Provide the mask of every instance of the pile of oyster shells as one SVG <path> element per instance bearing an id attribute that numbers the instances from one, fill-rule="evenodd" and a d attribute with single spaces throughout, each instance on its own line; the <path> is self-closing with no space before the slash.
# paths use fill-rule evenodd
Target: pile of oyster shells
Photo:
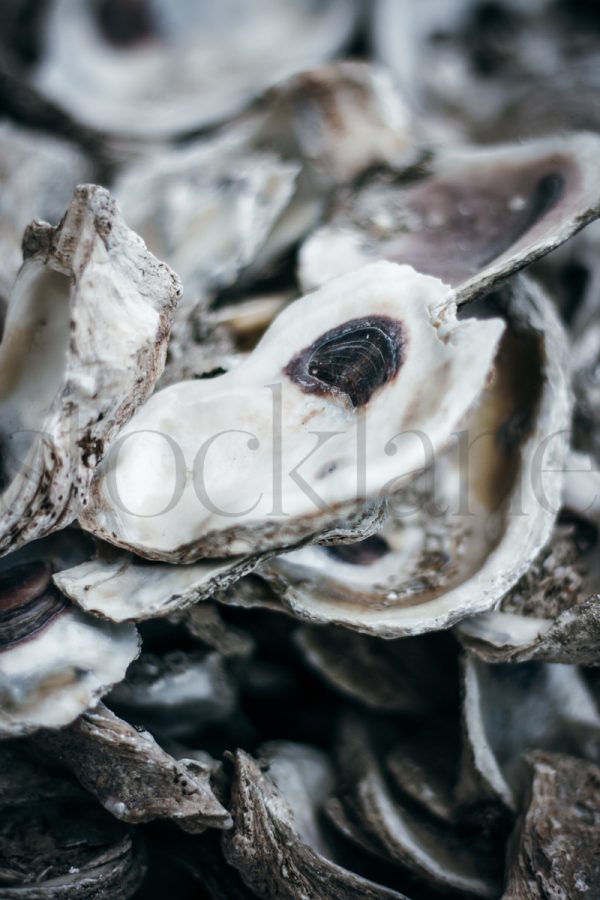
<path id="1" fill-rule="evenodd" d="M 0 291 L 3 331 L 0 360 L 0 898 L 288 898 L 292 900 L 479 898 L 566 900 L 600 898 L 600 230 L 592 223 L 600 214 L 600 16 L 592 1 L 224 0 L 212 4 L 178 0 L 6 0 L 0 56 Z"/>

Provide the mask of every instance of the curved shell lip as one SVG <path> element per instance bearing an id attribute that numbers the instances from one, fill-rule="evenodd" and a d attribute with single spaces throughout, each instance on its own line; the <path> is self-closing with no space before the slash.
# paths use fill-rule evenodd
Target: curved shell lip
<path id="1" fill-rule="evenodd" d="M 4 512 L 0 534 L 0 549 L 5 553 L 72 522 L 87 499 L 87 488 L 96 465 L 112 438 L 152 389 L 163 368 L 167 339 L 181 286 L 175 273 L 148 253 L 143 243 L 123 222 L 108 191 L 95 185 L 80 185 L 63 219 L 56 228 L 35 220 L 24 233 L 24 261 L 11 295 L 0 354 L 7 389 L 3 398 L 4 441 L 29 435 L 27 449 L 13 451 L 18 464 L 7 479 L 2 497 Z M 92 301 L 100 289 L 105 296 L 102 305 Z M 28 356 L 18 353 L 29 336 Z M 45 315 L 45 305 L 53 302 L 53 316 Z M 122 329 L 115 329 L 115 317 L 120 317 Z"/>
<path id="2" fill-rule="evenodd" d="M 43 727 L 61 727 L 71 722 L 125 676 L 126 668 L 140 654 L 141 639 L 133 626 L 102 622 L 70 603 L 64 595 L 64 608 L 33 634 L 4 648 L 0 653 L 0 693 L 2 700 L 0 715 L 0 736 L 6 737 L 27 735 Z M 26 565 L 44 563 L 49 574 L 51 569 L 78 562 L 89 553 L 88 538 L 76 532 L 65 532 L 28 544 L 20 550 L 0 560 L 0 572 L 9 572 Z"/>
<path id="3" fill-rule="evenodd" d="M 0 735 L 7 737 L 28 735 L 43 727 L 55 728 L 67 725 L 108 692 L 112 686 L 124 677 L 127 667 L 137 656 L 141 648 L 141 640 L 133 626 L 104 623 L 72 606 L 46 625 L 45 629 L 29 640 L 0 654 L 0 679 L 3 693 L 13 694 L 14 709 L 11 710 L 5 697 L 0 715 Z M 97 671 L 90 665 L 96 653 Z M 44 678 L 44 663 L 50 667 Z M 69 650 L 69 646 L 78 648 L 74 654 Z"/>
<path id="4" fill-rule="evenodd" d="M 508 144 L 495 147 L 463 147 L 440 150 L 424 168 L 423 176 L 400 190 L 445 184 L 462 171 L 468 180 L 488 170 L 495 185 L 494 166 L 517 170 L 536 163 L 556 164 L 563 186 L 553 204 L 503 251 L 497 254 L 475 274 L 452 282 L 458 304 L 462 304 L 494 288 L 496 284 L 555 249 L 600 215 L 600 139 L 595 133 L 581 132 L 561 137 L 544 138 L 521 144 Z M 385 253 L 376 236 L 372 239 L 361 227 L 352 223 L 352 210 L 341 205 L 333 219 L 307 239 L 300 250 L 299 279 L 305 289 L 312 288 L 343 272 L 351 270 Z M 427 271 L 427 265 L 414 258 L 413 265 L 423 271 Z M 412 250 L 408 247 L 401 261 L 410 263 Z M 520 203 L 523 198 L 506 196 L 506 203 Z M 446 277 L 436 269 L 438 277 Z"/>
<path id="5" fill-rule="evenodd" d="M 521 498 L 521 509 L 533 511 L 526 515 L 509 515 L 503 536 L 475 574 L 431 600 L 412 606 L 394 608 L 393 603 L 371 607 L 336 602 L 326 585 L 320 590 L 318 577 L 311 582 L 310 572 L 287 562 L 285 553 L 260 565 L 256 573 L 269 582 L 284 607 L 296 617 L 311 623 L 340 625 L 380 637 L 391 638 L 420 634 L 453 626 L 466 617 L 491 610 L 525 572 L 531 562 L 549 539 L 560 504 L 563 464 L 567 454 L 571 404 L 571 398 L 566 375 L 567 347 L 565 335 L 549 301 L 534 283 L 521 275 L 515 285 L 513 308 L 532 330 L 545 336 L 544 378 L 536 425 L 521 447 L 521 466 L 511 493 Z M 535 479 L 539 447 L 548 436 L 553 438 L 549 445 L 547 462 L 554 475 L 544 485 L 540 503 L 539 486 Z"/>
<path id="6" fill-rule="evenodd" d="M 215 71 L 206 66 L 207 54 L 214 54 L 214 44 L 207 33 L 203 48 L 195 47 L 182 4 L 173 4 L 175 8 L 168 18 L 185 37 L 165 52 L 160 41 L 149 41 L 133 51 L 112 50 L 109 43 L 99 40 L 90 17 L 79 0 L 54 0 L 47 24 L 46 57 L 35 73 L 33 80 L 39 91 L 57 103 L 85 125 L 113 135 L 135 138 L 163 138 L 211 126 L 238 112 L 261 92 L 279 80 L 336 54 L 351 37 L 360 13 L 358 0 L 334 0 L 318 29 L 297 29 L 291 56 L 281 54 L 282 39 L 271 43 L 270 54 L 254 54 L 254 70 L 241 77 L 239 60 L 225 73 L 221 64 L 221 82 L 230 82 L 215 92 Z M 246 4 L 246 17 L 234 6 L 235 21 L 231 23 L 234 50 L 236 27 L 252 27 L 252 4 Z M 68 69 L 73 63 L 72 44 L 79 46 L 78 74 Z M 190 68 L 193 62 L 200 62 L 191 78 L 182 80 L 181 68 Z M 174 89 L 169 73 L 174 63 L 178 65 L 178 89 Z M 136 93 L 123 95 L 123 84 L 136 84 Z M 277 24 L 289 31 L 291 26 L 284 15 Z M 204 38 L 207 28 L 197 21 L 197 30 Z M 108 83 L 111 92 L 101 90 Z"/>
<path id="7" fill-rule="evenodd" d="M 78 518 L 83 528 L 108 541 L 147 557 L 172 562 L 190 562 L 203 556 L 222 557 L 289 546 L 324 527 L 340 526 L 355 506 L 387 493 L 386 484 L 422 465 L 424 446 L 414 435 L 426 428 L 428 441 L 434 451 L 446 443 L 453 426 L 460 422 L 482 390 L 504 325 L 499 319 L 461 321 L 457 319 L 453 295 L 440 280 L 416 273 L 414 269 L 381 261 L 342 277 L 286 308 L 270 327 L 250 356 L 230 373 L 208 381 L 184 382 L 155 394 L 121 433 L 121 442 L 133 437 L 122 460 L 117 453 L 105 459 L 93 484 L 87 510 Z M 327 397 L 307 395 L 283 373 L 294 351 L 353 318 L 358 304 L 366 317 L 379 314 L 402 320 L 408 332 L 400 375 L 387 381 L 357 413 L 331 391 Z M 203 503 L 206 492 L 197 492 L 197 481 L 187 480 L 178 495 L 177 518 L 172 506 L 151 520 L 156 504 L 138 475 L 146 467 L 160 466 L 162 457 L 142 439 L 149 429 L 176 439 L 188 469 L 215 437 L 240 434 L 240 422 L 247 422 L 250 408 L 254 440 L 251 475 L 243 483 L 231 481 L 231 468 L 224 469 L 236 442 L 221 440 L 222 454 L 214 460 L 215 472 L 202 468 L 201 474 L 212 483 L 210 504 Z M 273 441 L 273 382 L 281 385 L 283 438 L 295 427 L 297 440 Z M 432 379 L 444 377 L 444 403 L 434 398 L 417 372 L 426 359 Z M 272 460 L 281 464 L 284 508 L 273 516 L 274 483 Z M 260 504 L 232 517 L 226 511 L 258 496 Z M 364 419 L 365 460 L 363 479 L 358 433 Z M 295 470 L 310 456 L 310 469 L 298 480 Z M 203 432 L 189 430 L 186 422 L 202 421 Z M 233 484 L 253 493 L 232 495 Z M 217 508 L 212 498 L 216 489 L 223 492 Z M 329 436 L 316 446 L 313 434 Z M 168 490 L 173 486 L 172 465 Z M 394 402 L 394 418 L 388 414 Z"/>
<path id="8" fill-rule="evenodd" d="M 176 611 L 185 609 L 209 598 L 217 591 L 222 591 L 245 575 L 253 571 L 261 560 L 271 555 L 273 551 L 225 560 L 208 560 L 182 565 L 160 562 L 153 563 L 132 555 L 116 551 L 55 573 L 53 579 L 60 590 L 84 611 L 112 622 L 136 622 L 168 615 Z M 377 530 L 386 515 L 386 503 L 376 503 L 363 514 L 342 522 L 303 539 L 300 544 L 313 541 L 352 542 Z"/>

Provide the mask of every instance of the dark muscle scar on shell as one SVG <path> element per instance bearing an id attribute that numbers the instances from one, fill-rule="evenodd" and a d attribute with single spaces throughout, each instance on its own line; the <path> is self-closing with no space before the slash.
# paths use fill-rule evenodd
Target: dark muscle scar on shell
<path id="1" fill-rule="evenodd" d="M 284 369 L 285 374 L 306 393 L 328 394 L 345 396 L 354 408 L 366 405 L 376 391 L 396 376 L 404 360 L 406 341 L 406 335 L 402 323 L 390 317 L 374 315 L 348 321 L 325 333 L 315 340 L 310 346 L 294 356 Z"/>
<path id="2" fill-rule="evenodd" d="M 34 636 L 69 606 L 69 602 L 50 581 L 52 572 L 49 564 L 42 560 L 18 565 L 0 573 L 0 653 Z"/>

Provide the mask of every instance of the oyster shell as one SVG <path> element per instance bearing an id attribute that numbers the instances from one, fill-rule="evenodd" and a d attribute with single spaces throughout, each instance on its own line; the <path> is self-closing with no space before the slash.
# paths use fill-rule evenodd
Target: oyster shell
<path id="1" fill-rule="evenodd" d="M 463 802 L 486 796 L 500 800 L 508 809 L 515 810 L 524 788 L 523 754 L 532 749 L 571 753 L 597 763 L 600 759 L 600 713 L 591 693 L 579 670 L 575 666 L 531 662 L 518 665 L 489 665 L 468 656 L 465 660 L 463 710 L 465 734 L 465 754 L 462 777 L 457 790 Z"/>
<path id="2" fill-rule="evenodd" d="M 255 574 L 267 580 L 272 591 L 281 598 L 282 606 L 298 617 L 314 622 L 332 622 L 387 638 L 440 629 L 467 616 L 470 610 L 494 607 L 525 572 L 548 539 L 560 504 L 560 473 L 551 474 L 540 490 L 540 449 L 546 446 L 561 468 L 566 455 L 570 409 L 568 387 L 565 375 L 567 341 L 549 301 L 532 283 L 523 280 L 480 302 L 479 316 L 487 308 L 495 314 L 504 312 L 508 327 L 496 359 L 494 377 L 471 416 L 462 422 L 470 447 L 479 444 L 481 456 L 461 453 L 459 439 L 403 484 L 391 504 L 387 521 L 374 537 L 345 548 L 309 546 L 261 563 Z M 532 367 L 514 380 L 513 375 L 527 359 Z M 528 398 L 518 392 L 528 383 Z"/>
<path id="3" fill-rule="evenodd" d="M 217 653 L 206 653 L 199 650 L 184 650 L 177 647 L 163 653 L 154 653 L 145 650 L 129 668 L 126 679 L 116 686 L 107 700 L 114 709 L 131 720 L 144 725 L 161 738 L 180 739 L 197 734 L 228 719 L 235 710 L 237 698 L 236 686 L 222 656 Z"/>
<path id="4" fill-rule="evenodd" d="M 127 219 L 156 255 L 165 260 L 182 276 L 184 297 L 176 318 L 184 321 L 201 301 L 207 302 L 210 293 L 229 286 L 241 270 L 251 264 L 268 237 L 278 217 L 287 206 L 294 192 L 300 167 L 296 161 L 284 159 L 271 149 L 256 147 L 252 122 L 231 127 L 215 137 L 192 142 L 132 164 L 122 170 L 112 188 Z"/>
<path id="5" fill-rule="evenodd" d="M 497 610 L 476 617 L 463 620 L 456 629 L 459 639 L 473 653 L 488 662 L 523 662 L 533 660 L 590 666 L 599 664 L 600 610 L 597 593 L 600 588 L 600 576 L 597 563 L 597 531 L 576 519 L 557 524 L 551 540 L 515 587 L 504 597 Z"/>
<path id="6" fill-rule="evenodd" d="M 100 896 L 109 900 L 125 900 L 134 895 L 145 873 L 145 854 L 139 838 L 93 803 L 81 788 L 65 776 L 49 769 L 40 761 L 26 756 L 26 748 L 13 742 L 1 744 L 0 753 L 1 770 L 0 781 L 0 893 L 5 900 L 88 900 Z"/>
<path id="7" fill-rule="evenodd" d="M 226 828 L 231 826 L 231 817 L 214 795 L 210 785 L 210 772 L 194 759 L 177 761 L 162 749 L 148 732 L 121 719 L 100 703 L 67 727 L 57 731 L 41 731 L 36 737 L 39 747 L 72 771 L 84 788 L 92 793 L 113 816 L 122 821 L 133 824 L 168 818 L 189 833 L 200 833 L 208 827 Z"/>
<path id="8" fill-rule="evenodd" d="M 414 872 L 438 891 L 458 891 L 461 896 L 497 897 L 499 892 L 502 860 L 501 844 L 467 826 L 462 831 L 414 809 L 394 792 L 375 753 L 373 735 L 378 729 L 354 716 L 343 719 L 339 737 L 336 769 L 338 773 L 337 784 L 332 799 L 326 804 L 326 811 L 333 822 L 347 837 L 377 857 Z"/>
<path id="9" fill-rule="evenodd" d="M 428 114 L 462 125 L 463 130 L 484 141 L 497 140 L 507 136 L 516 140 L 529 136 L 597 126 L 599 120 L 597 101 L 599 43 L 593 4 L 530 0 L 523 2 L 504 0 L 500 3 L 484 3 L 468 0 L 434 5 L 414 2 L 399 5 L 392 0 L 379 0 L 373 6 L 373 43 L 376 57 L 386 64 L 416 105 L 427 110 Z"/>
<path id="10" fill-rule="evenodd" d="M 600 771 L 598 767 L 566 755 L 539 751 L 528 755 L 528 791 L 513 839 L 508 865 L 508 879 L 503 900 L 521 900 L 525 898 L 566 897 L 572 898 L 590 896 L 600 891 L 600 864 L 597 851 L 600 834 Z"/>
<path id="11" fill-rule="evenodd" d="M 331 777 L 326 757 L 313 747 L 281 742 L 263 747 L 262 752 L 268 762 L 268 772 L 262 772 L 259 764 L 241 749 L 233 757 L 235 772 L 232 793 L 232 813 L 235 827 L 223 837 L 224 854 L 228 862 L 237 869 L 245 883 L 260 897 L 277 897 L 293 900 L 303 896 L 317 896 L 326 900 L 352 900 L 362 898 L 373 900 L 405 900 L 405 895 L 364 878 L 339 864 L 319 825 L 317 813 Z"/>
<path id="12" fill-rule="evenodd" d="M 439 150 L 416 178 L 408 179 L 393 170 L 373 174 L 341 203 L 331 222 L 312 235 L 301 249 L 299 273 L 304 289 L 310 289 L 343 272 L 350 271 L 374 259 L 385 258 L 395 262 L 412 264 L 417 270 L 443 279 L 456 289 L 458 303 L 464 302 L 476 287 L 481 292 L 559 246 L 600 213 L 600 138 L 589 133 L 489 148 L 462 147 Z"/>
<path id="13" fill-rule="evenodd" d="M 456 677 L 453 647 L 444 635 L 434 635 L 384 643 L 373 637 L 334 627 L 325 628 L 303 626 L 294 635 L 307 663 L 328 683 L 331 688 L 371 709 L 386 712 L 396 712 L 414 716 L 426 716 L 452 702 Z"/>
<path id="14" fill-rule="evenodd" d="M 233 123 L 211 138 L 205 137 L 131 163 L 120 172 L 113 187 L 128 221 L 143 237 L 152 251 L 173 266 L 183 279 L 184 297 L 177 313 L 169 355 L 171 364 L 184 357 L 183 375 L 200 374 L 207 369 L 207 330 L 224 322 L 218 311 L 212 317 L 206 312 L 216 293 L 230 287 L 237 281 L 237 293 L 272 266 L 319 222 L 335 187 L 348 182 L 369 166 L 388 162 L 401 168 L 413 164 L 421 153 L 406 108 L 384 72 L 363 63 L 343 62 L 306 72 L 286 80 L 266 94 L 257 112 Z"/>
<path id="15" fill-rule="evenodd" d="M 25 734 L 41 727 L 58 727 L 68 724 L 124 677 L 127 667 L 139 652 L 137 631 L 130 625 L 117 625 L 94 618 L 75 607 L 51 583 L 52 570 L 76 562 L 89 552 L 79 536 L 63 533 L 28 545 L 19 551 L 0 559 L 0 736 Z"/>
<path id="16" fill-rule="evenodd" d="M 185 0 L 141 2 L 107 0 L 90 6 L 74 0 L 51 0 L 42 39 L 43 54 L 32 78 L 39 89 L 85 124 L 110 133 L 145 138 L 164 137 L 210 125 L 234 113 L 266 87 L 298 70 L 320 63 L 341 49 L 353 33 L 360 5 L 354 0 L 337 0 L 324 6 L 301 0 L 283 3 L 267 0 L 240 3 L 228 0 L 211 9 Z M 79 48 L 75 59 L 72 46 Z"/>
<path id="17" fill-rule="evenodd" d="M 173 309 L 180 290 L 176 275 L 148 253 L 142 241 L 125 226 L 107 190 L 91 185 L 79 187 L 63 221 L 56 228 L 34 221 L 24 236 L 25 262 L 12 290 L 0 353 L 2 396 L 0 404 L 3 517 L 0 529 L 0 551 L 5 553 L 71 522 L 87 502 L 89 484 L 94 469 L 110 441 L 152 389 L 162 369 Z"/>
<path id="18" fill-rule="evenodd" d="M 428 445 L 435 455 L 481 393 L 503 328 L 500 320 L 456 320 L 453 295 L 442 282 L 383 261 L 337 280 L 283 310 L 249 357 L 230 373 L 209 380 L 179 383 L 155 394 L 134 417 L 100 467 L 80 524 L 96 535 L 146 557 L 173 562 L 258 552 L 295 544 L 343 522 L 365 500 L 393 490 L 393 483 L 422 464 L 423 444 L 413 436 L 426 428 Z M 444 403 L 433 394 L 444 379 Z M 209 451 L 218 439 L 222 443 L 218 455 Z M 420 379 L 424 366 L 430 374 L 427 383 Z M 195 469 L 192 480 L 185 474 L 188 467 Z"/>
<path id="19" fill-rule="evenodd" d="M 34 217 L 53 223 L 58 222 L 72 197 L 75 187 L 90 180 L 92 173 L 91 163 L 77 147 L 64 140 L 45 136 L 7 121 L 1 121 L 0 126 L 0 279 L 7 294 L 22 263 L 21 237 L 25 228 Z"/>

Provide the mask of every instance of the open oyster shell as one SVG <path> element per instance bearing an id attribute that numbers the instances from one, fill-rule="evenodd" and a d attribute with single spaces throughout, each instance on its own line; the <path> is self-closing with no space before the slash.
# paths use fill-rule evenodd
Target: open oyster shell
<path id="1" fill-rule="evenodd" d="M 561 471 L 540 480 L 540 465 L 550 470 L 550 455 L 561 469 L 566 456 L 570 409 L 568 386 L 565 375 L 567 345 L 565 336 L 549 301 L 534 284 L 523 279 L 480 301 L 479 315 L 504 313 L 508 327 L 496 359 L 494 377 L 472 414 L 461 424 L 472 448 L 480 447 L 480 455 L 461 452 L 459 440 L 430 461 L 431 467 L 404 483 L 390 504 L 390 516 L 376 535 L 351 547 L 308 546 L 261 563 L 256 571 L 292 614 L 313 622 L 333 622 L 386 638 L 445 628 L 476 610 L 492 609 L 524 573 L 549 538 L 560 503 Z M 514 373 L 527 361 L 532 367 L 514 380 Z M 528 384 L 528 398 L 520 393 L 523 383 Z M 544 463 L 545 447 L 549 455 Z"/>
<path id="2" fill-rule="evenodd" d="M 98 798 L 104 807 L 118 819 L 133 824 L 168 818 L 190 833 L 200 833 L 208 827 L 225 828 L 231 826 L 231 818 L 214 794 L 210 785 L 210 770 L 193 760 L 176 760 L 163 750 L 144 728 L 135 728 L 116 716 L 101 703 L 79 718 L 71 725 L 58 731 L 43 731 L 36 736 L 36 741 L 44 751 L 70 769 L 84 787 Z"/>
<path id="3" fill-rule="evenodd" d="M 150 392 L 162 369 L 173 311 L 180 289 L 176 275 L 148 253 L 142 241 L 125 226 L 107 190 L 91 185 L 79 187 L 63 221 L 56 228 L 34 221 L 24 237 L 25 260 L 11 295 L 0 353 L 3 390 L 0 405 L 3 515 L 0 530 L 0 550 L 6 552 L 71 522 L 87 502 L 88 488 L 95 467 L 113 436 Z"/>
<path id="4" fill-rule="evenodd" d="M 66 141 L 52 137 L 44 136 L 6 121 L 1 121 L 0 127 L 0 282 L 9 290 L 22 263 L 21 237 L 25 228 L 35 217 L 55 224 L 62 217 L 77 185 L 91 180 L 92 166 L 80 150 Z"/>
<path id="5" fill-rule="evenodd" d="M 41 61 L 32 75 L 38 88 L 83 123 L 110 133 L 136 137 L 163 137 L 208 126 L 234 113 L 267 86 L 292 73 L 324 61 L 344 46 L 353 31 L 360 5 L 354 0 L 338 0 L 322 6 L 303 0 L 282 3 L 271 0 L 236 2 L 229 0 L 211 8 L 185 0 L 168 3 L 163 0 L 130 3 L 123 0 L 105 0 L 98 4 L 82 4 L 75 0 L 51 0 L 43 32 Z"/>
<path id="6" fill-rule="evenodd" d="M 138 634 L 131 625 L 118 625 L 90 616 L 71 604 L 51 583 L 52 571 L 77 562 L 88 554 L 87 542 L 82 542 L 80 535 L 65 532 L 30 544 L 0 561 L 0 736 L 25 734 L 41 727 L 60 727 L 70 722 L 124 677 L 127 667 L 139 653 Z"/>
<path id="7" fill-rule="evenodd" d="M 145 873 L 145 854 L 139 838 L 96 805 L 77 784 L 61 773 L 47 768 L 42 761 L 28 757 L 26 748 L 19 742 L 5 743 L 0 747 L 0 893 L 7 900 L 88 900 L 101 896 L 110 900 L 125 900 L 134 895 Z"/>
<path id="8" fill-rule="evenodd" d="M 501 320 L 456 320 L 454 296 L 441 281 L 383 261 L 339 279 L 286 308 L 244 362 L 219 378 L 179 383 L 155 394 L 121 432 L 119 441 L 100 465 L 81 524 L 96 535 L 146 557 L 173 562 L 256 552 L 297 543 L 341 523 L 367 499 L 391 492 L 395 482 L 423 463 L 423 442 L 414 437 L 425 430 L 432 455 L 438 453 L 482 392 L 503 327 Z M 442 403 L 436 385 L 444 388 Z"/>
<path id="9" fill-rule="evenodd" d="M 508 880 L 502 900 L 520 900 L 524 898 L 567 897 L 572 898 L 592 896 L 600 891 L 600 863 L 597 850 L 600 837 L 600 768 L 564 754 L 536 751 L 527 756 L 529 781 L 527 795 L 523 802 L 519 821 L 511 842 L 511 850 L 508 862 Z"/>
<path id="10" fill-rule="evenodd" d="M 385 258 L 395 262 L 412 264 L 417 270 L 443 279 L 456 289 L 458 303 L 468 300 L 476 285 L 480 291 L 492 288 L 496 282 L 553 250 L 598 215 L 600 208 L 600 138 L 588 133 L 489 148 L 463 147 L 440 149 L 413 180 L 393 171 L 373 173 L 340 204 L 330 223 L 313 234 L 302 247 L 300 259 L 300 280 L 308 290 L 343 272 L 351 271 L 373 259 Z"/>

